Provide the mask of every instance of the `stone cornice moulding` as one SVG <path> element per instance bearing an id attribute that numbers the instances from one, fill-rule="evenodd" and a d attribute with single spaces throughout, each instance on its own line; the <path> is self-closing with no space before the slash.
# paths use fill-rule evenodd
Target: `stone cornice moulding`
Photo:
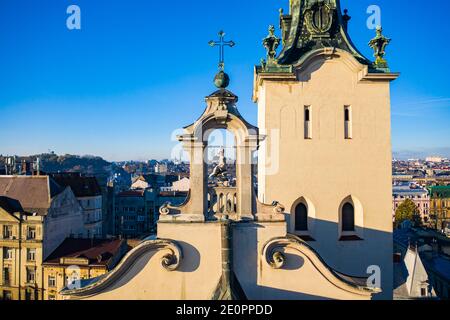
<path id="1" fill-rule="evenodd" d="M 354 284 L 344 279 L 325 263 L 321 257 L 305 242 L 298 237 L 293 235 L 289 235 L 286 237 L 282 237 L 271 239 L 263 246 L 261 254 L 271 268 L 276 269 L 282 269 L 286 262 L 286 256 L 284 253 L 285 248 L 289 248 L 295 250 L 308 259 L 320 274 L 328 281 L 336 287 L 347 292 L 357 295 L 368 297 L 381 292 L 381 289 L 377 288 L 373 288 L 366 286 L 362 286 Z"/>
<path id="2" fill-rule="evenodd" d="M 183 258 L 183 253 L 181 247 L 174 240 L 160 239 L 155 240 L 148 240 L 141 243 L 137 247 L 130 251 L 114 269 L 105 275 L 100 277 L 94 282 L 82 288 L 76 289 L 63 289 L 60 294 L 67 297 L 81 298 L 85 298 L 104 292 L 118 282 L 133 266 L 138 259 L 142 257 L 145 253 L 154 251 L 158 252 L 164 250 L 169 252 L 161 258 L 161 266 L 165 269 L 170 272 L 174 271 L 178 269 Z"/>
<path id="3" fill-rule="evenodd" d="M 359 82 L 384 81 L 392 81 L 397 79 L 400 75 L 400 73 L 386 73 L 370 72 L 369 66 L 361 64 L 354 56 L 345 50 L 334 48 L 322 48 L 309 53 L 300 59 L 294 66 L 294 73 L 259 73 L 255 66 L 254 77 L 253 101 L 258 103 L 259 95 L 259 88 L 263 85 L 264 81 L 272 81 L 279 82 L 296 83 L 302 81 L 301 74 L 308 74 L 312 73 L 317 65 L 321 64 L 325 61 L 335 60 L 338 59 L 345 64 L 348 68 L 350 70 L 358 75 L 357 80 Z"/>

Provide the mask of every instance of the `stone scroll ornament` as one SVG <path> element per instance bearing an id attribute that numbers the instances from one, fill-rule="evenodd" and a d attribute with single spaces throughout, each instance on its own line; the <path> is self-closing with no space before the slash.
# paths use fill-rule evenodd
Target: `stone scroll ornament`
<path id="1" fill-rule="evenodd" d="M 374 56 L 375 58 L 374 67 L 378 69 L 386 69 L 388 68 L 388 64 L 386 60 L 384 58 L 385 54 L 385 50 L 387 46 L 391 41 L 392 40 L 386 37 L 382 34 L 383 29 L 379 25 L 376 29 L 376 36 L 369 42 L 369 46 L 374 50 Z"/>

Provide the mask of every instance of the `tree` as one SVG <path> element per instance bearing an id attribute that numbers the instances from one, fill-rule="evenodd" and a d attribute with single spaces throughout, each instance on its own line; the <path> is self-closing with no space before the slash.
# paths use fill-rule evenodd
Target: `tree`
<path id="1" fill-rule="evenodd" d="M 408 220 L 412 221 L 415 225 L 416 226 L 420 226 L 422 223 L 420 215 L 414 202 L 410 199 L 406 199 L 405 201 L 400 204 L 396 211 L 395 216 L 395 227 L 397 227 L 403 222 L 407 220 Z"/>

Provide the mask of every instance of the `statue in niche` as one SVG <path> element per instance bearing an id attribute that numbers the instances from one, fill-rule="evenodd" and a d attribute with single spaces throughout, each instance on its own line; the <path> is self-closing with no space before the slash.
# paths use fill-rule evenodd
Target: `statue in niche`
<path id="1" fill-rule="evenodd" d="M 225 154 L 225 149 L 221 148 L 218 153 L 219 160 L 218 163 L 213 170 L 212 174 L 209 177 L 210 179 L 217 178 L 218 181 L 223 183 L 224 182 L 228 181 L 227 168 L 227 166 Z"/>

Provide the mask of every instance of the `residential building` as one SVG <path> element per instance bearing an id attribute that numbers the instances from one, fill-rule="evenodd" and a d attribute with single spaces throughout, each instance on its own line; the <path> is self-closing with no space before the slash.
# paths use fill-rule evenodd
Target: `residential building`
<path id="1" fill-rule="evenodd" d="M 95 177 L 82 176 L 81 173 L 59 173 L 57 174 L 51 174 L 52 178 L 62 187 L 70 187 L 75 195 L 83 211 L 83 215 L 87 238 L 94 237 L 103 238 L 103 198 L 101 189 L 97 180 Z"/>
<path id="2" fill-rule="evenodd" d="M 432 157 L 427 157 L 426 160 L 426 162 L 436 163 L 440 163 L 444 160 L 443 159 L 442 157 L 434 156 L 430 156 Z"/>
<path id="3" fill-rule="evenodd" d="M 168 171 L 168 167 L 166 163 L 157 163 L 154 168 L 155 173 L 158 174 L 166 174 Z"/>
<path id="4" fill-rule="evenodd" d="M 149 189 L 145 190 L 130 190 L 119 193 L 115 198 L 114 220 L 115 228 L 115 235 L 119 235 L 128 238 L 140 238 L 145 237 L 151 234 L 155 231 L 156 217 L 155 209 L 156 193 L 155 193 Z"/>
<path id="5" fill-rule="evenodd" d="M 131 189 L 155 189 L 171 188 L 174 183 L 180 180 L 179 175 L 163 174 L 148 174 L 146 175 L 140 175 L 134 178 L 132 182 Z"/>
<path id="6" fill-rule="evenodd" d="M 430 199 L 428 190 L 424 189 L 417 185 L 409 182 L 401 182 L 394 184 L 393 188 L 392 207 L 393 217 L 395 217 L 396 211 L 401 204 L 407 199 L 413 201 L 417 208 L 417 213 L 420 214 L 423 223 L 426 224 L 430 223 Z"/>
<path id="7" fill-rule="evenodd" d="M 0 284 L 0 299 L 27 300 L 43 299 L 43 276 L 42 263 L 52 251 L 56 249 L 70 235 L 84 236 L 84 228 L 81 207 L 70 188 L 62 188 L 47 176 L 0 176 L 0 269 L 1 273 Z"/>
<path id="8" fill-rule="evenodd" d="M 428 188 L 430 195 L 430 214 L 432 217 L 434 226 L 436 230 L 445 232 L 445 230 L 449 228 L 450 222 L 450 186 L 433 186 Z"/>
<path id="9" fill-rule="evenodd" d="M 172 187 L 167 191 L 182 192 L 189 192 L 190 188 L 190 179 L 186 177 L 184 177 L 177 181 L 173 182 Z"/>
<path id="10" fill-rule="evenodd" d="M 128 246 L 126 240 L 83 239 L 68 238 L 43 262 L 43 268 L 44 300 L 63 300 L 59 292 L 67 286 L 76 286 L 78 281 L 83 281 L 87 279 L 96 278 L 104 274 L 113 269 L 128 250 Z"/>

